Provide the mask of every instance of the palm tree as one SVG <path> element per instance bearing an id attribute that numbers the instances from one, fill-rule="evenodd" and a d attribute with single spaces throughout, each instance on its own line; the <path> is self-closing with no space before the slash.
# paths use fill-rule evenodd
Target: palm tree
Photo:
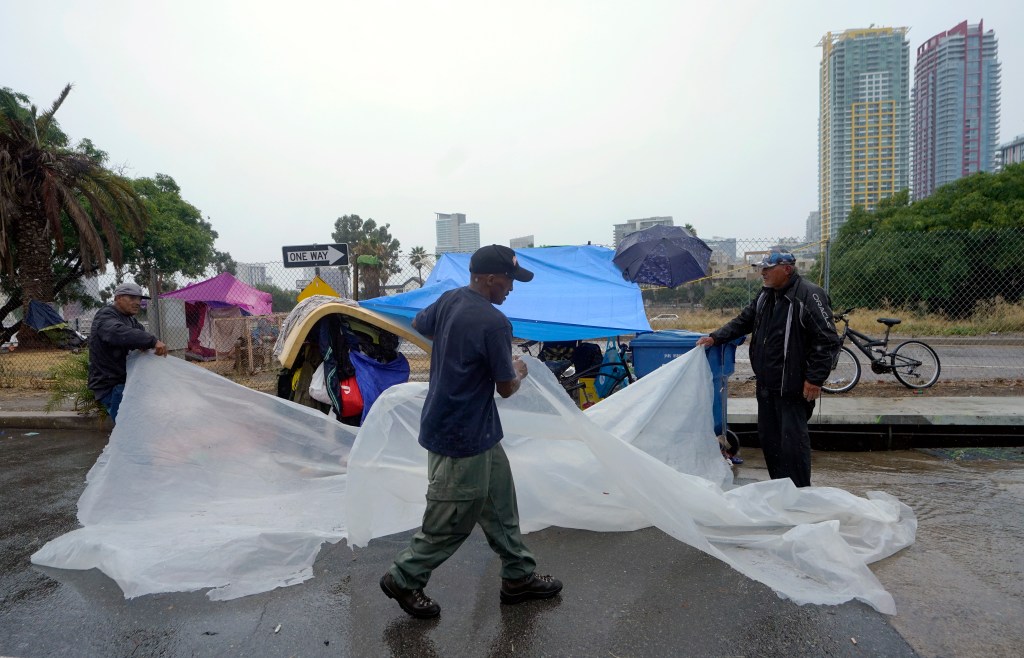
<path id="1" fill-rule="evenodd" d="M 146 210 L 129 181 L 102 167 L 102 154 L 85 141 L 79 149 L 71 149 L 53 117 L 72 89 L 68 84 L 49 109 L 38 117 L 35 105 L 27 107 L 28 97 L 5 88 L 0 89 L 0 271 L 13 279 L 12 302 L 19 298 L 26 311 L 30 300 L 53 301 L 55 293 L 54 257 L 58 254 L 69 254 L 84 273 L 104 272 L 108 258 L 120 269 L 124 261 L 119 229 L 141 235 L 148 218 Z"/>
<path id="2" fill-rule="evenodd" d="M 412 247 L 409 257 L 409 262 L 418 270 L 418 281 L 421 287 L 423 286 L 422 268 L 425 264 L 424 260 L 427 255 L 424 247 L 420 246 Z"/>

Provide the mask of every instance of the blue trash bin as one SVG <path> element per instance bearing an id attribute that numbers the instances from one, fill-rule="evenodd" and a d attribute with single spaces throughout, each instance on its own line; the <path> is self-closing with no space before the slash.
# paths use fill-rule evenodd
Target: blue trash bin
<path id="1" fill-rule="evenodd" d="M 682 330 L 666 330 L 639 334 L 630 342 L 632 353 L 634 374 L 639 378 L 651 373 L 659 367 L 695 348 L 697 340 L 706 334 Z M 746 337 L 742 337 L 731 342 L 706 349 L 706 355 L 712 372 L 716 393 L 713 403 L 714 428 L 717 435 L 724 435 L 727 428 L 727 413 L 728 379 L 735 369 L 735 356 L 736 346 L 742 344 Z"/>

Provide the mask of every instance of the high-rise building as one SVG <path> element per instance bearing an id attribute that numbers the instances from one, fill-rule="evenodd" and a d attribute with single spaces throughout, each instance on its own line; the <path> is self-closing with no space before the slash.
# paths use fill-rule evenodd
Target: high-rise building
<path id="1" fill-rule="evenodd" d="M 985 32 L 982 21 L 972 26 L 964 21 L 954 27 L 934 36 L 918 47 L 914 78 L 913 178 L 912 187 L 914 200 L 928 197 L 936 188 L 970 174 L 996 170 L 1000 117 L 1000 66 L 997 56 L 997 41 L 993 30 Z"/>
<path id="2" fill-rule="evenodd" d="M 674 226 L 672 216 L 659 216 L 644 218 L 627 220 L 625 224 L 615 224 L 613 235 L 613 246 L 618 246 L 619 242 L 627 235 L 657 225 Z"/>
<path id="3" fill-rule="evenodd" d="M 533 248 L 535 240 L 533 235 L 511 238 L 509 245 L 511 249 Z"/>
<path id="4" fill-rule="evenodd" d="M 1024 135 L 1019 135 L 1012 141 L 999 147 L 998 157 L 1000 169 L 1010 164 L 1015 164 L 1024 162 Z"/>
<path id="5" fill-rule="evenodd" d="M 267 285 L 269 281 L 266 270 L 266 264 L 250 263 L 242 263 L 240 262 L 236 264 L 236 275 L 238 279 L 249 285 Z"/>
<path id="6" fill-rule="evenodd" d="M 872 210 L 878 201 L 910 186 L 910 118 L 909 43 L 906 39 L 907 28 L 872 28 L 847 30 L 839 34 L 828 33 L 821 39 L 819 141 L 819 208 L 822 238 L 834 238 L 854 204 Z"/>
<path id="7" fill-rule="evenodd" d="M 820 213 L 817 211 L 811 211 L 806 219 L 805 238 L 806 242 L 811 243 L 816 243 L 821 241 L 821 228 Z"/>
<path id="8" fill-rule="evenodd" d="M 729 260 L 736 260 L 737 256 L 737 238 L 714 237 L 702 240 L 715 252 L 720 252 L 726 255 Z"/>
<path id="9" fill-rule="evenodd" d="M 480 248 L 480 228 L 478 223 L 467 223 L 459 226 L 458 251 L 465 253 L 471 253 Z"/>
<path id="10" fill-rule="evenodd" d="M 466 223 L 466 216 L 462 213 L 435 213 L 436 244 L 434 253 L 438 254 L 450 252 L 472 252 L 480 247 L 479 224 L 475 223 Z"/>

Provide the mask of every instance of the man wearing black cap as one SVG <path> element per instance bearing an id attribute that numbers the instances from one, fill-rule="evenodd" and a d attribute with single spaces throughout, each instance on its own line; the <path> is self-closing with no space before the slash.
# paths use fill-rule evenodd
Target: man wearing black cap
<path id="1" fill-rule="evenodd" d="M 774 479 L 789 477 L 799 487 L 810 486 L 811 453 L 807 422 L 841 344 L 833 323 L 829 297 L 821 288 L 796 274 L 794 255 L 785 251 L 773 250 L 754 266 L 759 268 L 764 286 L 756 298 L 733 320 L 718 330 L 696 341 L 699 347 L 725 343 L 748 333 L 752 334 L 749 351 L 751 364 L 756 378 L 756 393 L 758 405 L 758 435 L 770 477 Z"/>
<path id="2" fill-rule="evenodd" d="M 476 251 L 470 259 L 471 282 L 469 286 L 445 292 L 437 301 L 418 313 L 412 324 L 419 332 L 433 339 L 429 387 L 422 411 L 419 443 L 428 450 L 428 476 L 427 505 L 421 527 L 379 582 L 383 592 L 409 614 L 422 619 L 438 616 L 441 607 L 422 592 L 434 570 L 453 554 L 479 523 L 490 546 L 502 559 L 500 601 L 505 604 L 553 597 L 563 588 L 559 580 L 534 574 L 536 561 L 521 539 L 514 483 L 508 461 L 499 441 L 504 437 L 494 398 L 495 389 L 504 399 L 514 394 L 527 374 L 526 365 L 511 353 L 512 335 L 510 320 L 493 306 L 502 304 L 513 288 L 513 281 L 528 282 L 535 275 L 521 266 L 512 248 L 491 244 Z"/>
<path id="3" fill-rule="evenodd" d="M 126 380 L 126 364 L 128 352 L 135 349 L 143 350 L 154 349 L 157 355 L 167 356 L 167 346 L 144 329 L 135 316 L 140 311 L 142 299 L 150 299 L 136 283 L 126 282 L 115 287 L 113 304 L 98 311 L 93 319 L 89 342 L 89 359 L 88 386 L 96 398 L 104 407 L 115 422 L 121 401 Z"/>

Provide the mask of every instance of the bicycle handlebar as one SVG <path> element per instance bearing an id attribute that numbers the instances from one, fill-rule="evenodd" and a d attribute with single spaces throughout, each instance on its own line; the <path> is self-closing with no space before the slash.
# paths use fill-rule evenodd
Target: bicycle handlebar
<path id="1" fill-rule="evenodd" d="M 833 320 L 836 321 L 845 320 L 847 315 L 849 315 L 855 308 L 851 307 L 837 314 L 833 314 Z"/>

